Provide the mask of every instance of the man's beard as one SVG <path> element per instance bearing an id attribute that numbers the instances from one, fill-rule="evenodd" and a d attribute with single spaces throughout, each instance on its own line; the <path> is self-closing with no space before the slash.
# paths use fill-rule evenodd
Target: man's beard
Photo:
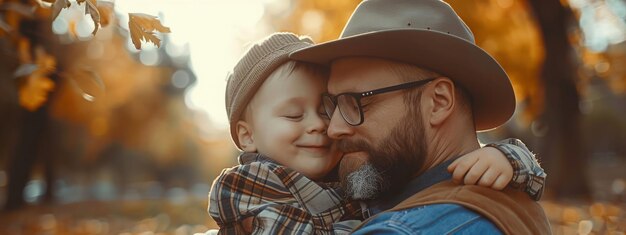
<path id="1" fill-rule="evenodd" d="M 342 185 L 348 197 L 357 200 L 373 199 L 395 193 L 408 183 L 414 175 L 424 164 L 426 153 L 426 147 L 421 117 L 419 110 L 408 113 L 381 143 L 376 146 L 371 146 L 362 140 L 352 140 L 342 139 L 337 142 L 340 152 L 355 152 L 360 151 L 365 152 L 367 156 L 361 157 L 344 157 L 340 163 L 339 174 Z"/>

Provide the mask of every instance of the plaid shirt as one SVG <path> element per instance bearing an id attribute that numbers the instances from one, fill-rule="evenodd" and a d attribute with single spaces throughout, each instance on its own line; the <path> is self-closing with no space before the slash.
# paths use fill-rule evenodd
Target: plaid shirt
<path id="1" fill-rule="evenodd" d="M 514 170 L 513 178 L 512 179 L 508 186 L 519 189 L 528 194 L 535 200 L 539 200 L 543 193 L 545 181 L 547 175 L 541 167 L 535 156 L 526 146 L 523 142 L 518 139 L 510 138 L 494 143 L 488 144 L 485 146 L 494 147 L 501 151 L 507 158 L 511 164 Z"/>
<path id="2" fill-rule="evenodd" d="M 346 201 L 337 183 L 320 184 L 312 181 L 301 174 L 280 165 L 268 158 L 256 153 L 245 153 L 239 156 L 240 166 L 224 169 L 220 175 L 213 183 L 210 194 L 209 213 L 220 227 L 219 234 L 246 234 L 241 224 L 244 219 L 250 217 L 254 218 L 252 234 L 347 234 L 360 223 L 361 215 L 360 205 L 356 202 Z M 507 157 L 514 169 L 514 174 L 509 186 L 526 192 L 535 200 L 539 200 L 542 194 L 546 175 L 532 153 L 519 139 L 507 139 L 496 143 L 492 143 L 487 145 L 498 149 Z"/>
<path id="3" fill-rule="evenodd" d="M 224 169 L 220 175 L 213 183 L 209 197 L 209 213 L 220 227 L 219 234 L 247 234 L 242 227 L 242 221 L 249 217 L 253 218 L 252 234 L 347 234 L 360 223 L 361 211 L 358 203 L 346 200 L 337 183 L 322 184 L 314 182 L 303 175 L 295 171 L 280 165 L 266 157 L 255 153 L 243 153 L 239 158 L 240 165 L 230 168 Z"/>

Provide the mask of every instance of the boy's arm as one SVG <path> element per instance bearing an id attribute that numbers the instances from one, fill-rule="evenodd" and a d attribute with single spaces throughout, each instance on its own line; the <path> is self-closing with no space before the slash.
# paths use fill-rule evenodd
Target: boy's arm
<path id="1" fill-rule="evenodd" d="M 539 200 L 541 197 L 544 189 L 545 181 L 547 175 L 541 167 L 534 155 L 525 145 L 520 139 L 510 138 L 494 143 L 487 144 L 486 147 L 494 147 L 503 153 L 510 162 L 513 169 L 513 177 L 508 186 L 519 189 L 527 193 L 535 200 Z"/>
<path id="2" fill-rule="evenodd" d="M 258 162 L 247 164 L 224 170 L 213 183 L 209 196 L 209 213 L 216 222 L 220 228 L 219 233 L 226 234 L 272 234 L 271 231 L 275 230 L 276 225 L 283 223 L 288 223 L 300 229 L 310 228 L 308 219 L 301 221 L 295 221 L 291 218 L 303 218 L 308 216 L 305 212 L 288 204 L 295 201 L 291 196 L 290 191 L 268 165 Z M 280 201 L 287 204 L 279 205 Z"/>
<path id="3" fill-rule="evenodd" d="M 262 164 L 258 162 L 243 165 L 223 171 L 213 184 L 210 194 L 209 213 L 220 227 L 220 233 L 231 234 L 262 234 L 295 233 L 299 231 L 307 231 L 312 234 L 319 229 L 323 230 L 330 229 L 330 231 L 339 229 L 332 227 L 323 227 L 315 226 L 313 217 L 315 216 L 304 208 L 295 207 L 305 204 L 304 199 L 310 205 L 315 202 L 321 203 L 319 198 L 309 198 L 310 194 L 321 195 L 325 193 L 312 193 L 312 184 L 303 181 L 311 182 L 306 177 L 295 175 L 291 170 L 270 164 Z M 339 218 L 338 209 L 334 209 L 333 218 Z M 330 205 L 331 200 L 322 200 Z M 316 216 L 317 220 L 322 217 Z M 341 204 L 336 207 L 345 206 Z"/>

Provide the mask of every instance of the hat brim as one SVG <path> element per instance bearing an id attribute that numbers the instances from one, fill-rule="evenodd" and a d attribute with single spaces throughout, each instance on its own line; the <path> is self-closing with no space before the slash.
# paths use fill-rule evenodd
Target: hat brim
<path id="1" fill-rule="evenodd" d="M 431 70 L 449 78 L 467 90 L 471 97 L 476 131 L 483 131 L 495 128 L 509 120 L 515 109 L 515 96 L 509 78 L 501 66 L 487 53 L 472 43 L 452 35 L 429 30 L 407 29 L 399 29 L 371 32 L 343 38 L 309 47 L 290 53 L 290 59 L 325 65 L 330 65 L 333 60 L 345 57 L 356 57 L 360 56 L 381 58 L 415 65 Z"/>

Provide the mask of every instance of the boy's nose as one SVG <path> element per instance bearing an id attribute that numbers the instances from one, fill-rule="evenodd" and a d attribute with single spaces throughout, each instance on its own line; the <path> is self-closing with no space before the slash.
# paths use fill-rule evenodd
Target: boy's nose
<path id="1" fill-rule="evenodd" d="M 307 133 L 311 134 L 316 133 L 326 134 L 327 128 L 326 122 L 318 115 L 312 115 L 309 121 L 309 124 L 307 128 Z"/>

